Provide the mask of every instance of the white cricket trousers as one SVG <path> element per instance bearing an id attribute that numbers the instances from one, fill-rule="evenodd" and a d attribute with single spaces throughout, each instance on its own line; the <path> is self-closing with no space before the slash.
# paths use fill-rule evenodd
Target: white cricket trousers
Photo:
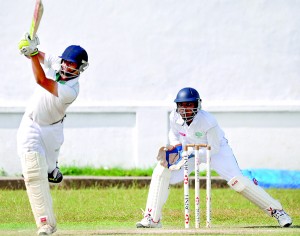
<path id="1" fill-rule="evenodd" d="M 46 160 L 48 167 L 48 173 L 51 173 L 56 167 L 56 163 L 58 159 L 60 148 L 63 143 L 64 139 L 63 130 L 63 122 L 58 122 L 57 124 L 45 126 L 41 126 L 32 120 L 25 114 L 22 119 L 20 126 L 17 133 L 17 142 L 18 154 L 21 158 L 23 153 L 30 152 L 37 152 L 41 155 L 46 158 Z"/>
<path id="2" fill-rule="evenodd" d="M 230 180 L 234 177 L 243 175 L 239 167 L 235 157 L 230 147 L 225 147 L 220 149 L 220 151 L 216 154 L 211 156 L 211 169 L 215 170 L 220 176 L 228 182 Z M 183 181 L 183 168 L 180 169 L 176 171 L 171 171 L 170 185 L 171 184 L 175 184 Z M 195 168 L 195 159 L 191 157 L 188 161 L 189 169 L 189 173 L 191 173 Z M 200 163 L 206 163 L 206 159 L 205 157 L 201 157 L 200 159 Z"/>

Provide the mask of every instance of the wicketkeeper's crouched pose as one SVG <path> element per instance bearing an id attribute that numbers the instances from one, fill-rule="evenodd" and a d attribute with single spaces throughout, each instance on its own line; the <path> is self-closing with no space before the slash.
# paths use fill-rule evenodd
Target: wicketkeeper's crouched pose
<path id="1" fill-rule="evenodd" d="M 162 227 L 160 220 L 162 216 L 162 209 L 168 197 L 170 184 L 175 184 L 183 181 L 183 158 L 178 154 L 186 144 L 209 144 L 211 147 L 211 166 L 220 176 L 226 180 L 231 188 L 252 202 L 270 216 L 275 217 L 281 227 L 289 227 L 292 223 L 291 217 L 284 211 L 280 202 L 274 199 L 264 190 L 248 178 L 243 175 L 237 163 L 234 155 L 222 130 L 213 116 L 207 112 L 201 109 L 201 100 L 198 92 L 192 88 L 183 88 L 178 93 L 174 101 L 177 105 L 177 109 L 170 114 L 169 146 L 160 148 L 157 159 L 158 163 L 153 172 L 144 215 L 144 217 L 140 222 L 136 223 L 136 227 L 141 228 L 158 228 Z M 189 172 L 193 171 L 195 167 L 194 158 L 188 159 Z M 200 150 L 200 163 L 206 162 L 205 150 Z M 189 157 L 193 157 L 192 150 Z"/>
<path id="2" fill-rule="evenodd" d="M 38 235 L 50 235 L 56 231 L 56 220 L 53 209 L 52 203 L 52 199 L 48 182 L 58 183 L 62 181 L 63 177 L 57 166 L 57 161 L 61 145 L 62 145 L 64 140 L 63 131 L 63 123 L 66 111 L 69 105 L 77 98 L 79 90 L 78 76 L 88 67 L 88 57 L 87 53 L 82 47 L 75 45 L 68 46 L 60 57 L 54 57 L 38 50 L 37 45 L 40 43 L 38 37 L 30 38 L 29 34 L 25 34 L 24 38 L 19 43 L 19 49 L 21 53 L 31 60 L 33 74 L 38 85 L 30 103 L 26 110 L 21 122 L 17 135 L 18 153 L 21 159 L 22 166 L 22 170 L 29 200 L 38 230 Z M 40 65 L 43 64 L 44 69 Z"/>

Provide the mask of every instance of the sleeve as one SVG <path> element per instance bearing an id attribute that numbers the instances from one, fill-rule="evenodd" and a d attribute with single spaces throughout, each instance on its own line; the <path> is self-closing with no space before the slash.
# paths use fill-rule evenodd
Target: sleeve
<path id="1" fill-rule="evenodd" d="M 46 53 L 44 59 L 44 65 L 45 69 L 51 69 L 55 71 L 58 71 L 60 68 L 61 63 L 61 59 L 59 57 L 53 56 L 49 54 Z"/>
<path id="2" fill-rule="evenodd" d="M 211 155 L 217 154 L 220 151 L 221 143 L 222 136 L 220 128 L 217 126 L 215 126 L 211 128 L 207 131 L 207 139 L 208 143 L 211 147 Z"/>
<path id="3" fill-rule="evenodd" d="M 58 97 L 61 103 L 68 104 L 70 104 L 77 98 L 78 94 L 77 90 L 76 89 L 65 84 L 57 83 L 58 85 Z"/>
<path id="4" fill-rule="evenodd" d="M 177 132 L 176 126 L 174 120 L 172 118 L 172 113 L 170 116 L 170 125 L 169 136 L 168 134 L 169 138 L 169 144 L 173 146 L 175 146 L 181 143 L 180 139 L 179 132 Z"/>

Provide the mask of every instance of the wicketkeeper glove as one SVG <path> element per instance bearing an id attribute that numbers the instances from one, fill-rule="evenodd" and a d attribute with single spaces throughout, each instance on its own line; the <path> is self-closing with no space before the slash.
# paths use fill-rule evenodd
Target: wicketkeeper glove
<path id="1" fill-rule="evenodd" d="M 192 152 L 183 152 L 182 149 L 182 145 L 170 146 L 172 145 L 168 145 L 165 147 L 161 147 L 159 150 L 157 157 L 157 159 L 160 163 L 160 164 L 166 168 L 168 168 L 171 170 L 177 170 L 181 168 L 183 166 L 184 162 L 182 154 L 188 155 L 188 159 L 189 158 L 193 157 Z"/>
<path id="2" fill-rule="evenodd" d="M 168 150 L 174 150 L 174 146 L 168 145 L 166 146 L 164 146 L 160 148 L 157 156 L 157 160 L 161 163 L 160 164 L 166 168 L 170 167 L 169 166 L 169 164 L 166 158 L 167 155 L 166 154 Z"/>
<path id="3" fill-rule="evenodd" d="M 37 45 L 39 45 L 40 44 L 38 36 L 34 36 L 33 40 L 32 38 L 31 40 L 29 33 L 25 33 L 21 40 L 20 40 L 18 45 L 20 53 L 26 56 L 33 56 L 37 54 L 38 54 L 38 50 Z"/>
<path id="4" fill-rule="evenodd" d="M 180 152 L 178 152 L 178 156 L 173 162 L 169 161 L 169 166 L 170 164 L 169 169 L 172 170 L 179 170 L 184 164 L 185 163 L 184 156 L 187 156 L 188 158 L 189 159 L 194 157 L 194 155 L 193 150 L 187 151 L 183 151 L 181 147 Z"/>

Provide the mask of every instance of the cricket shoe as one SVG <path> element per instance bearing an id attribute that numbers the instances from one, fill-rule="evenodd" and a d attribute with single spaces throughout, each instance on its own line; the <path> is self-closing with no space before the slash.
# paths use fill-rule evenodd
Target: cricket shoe
<path id="1" fill-rule="evenodd" d="M 292 225 L 292 220 L 290 216 L 283 210 L 273 210 L 272 215 L 272 216 L 276 218 L 278 222 L 281 227 L 288 227 Z"/>
<path id="2" fill-rule="evenodd" d="M 55 226 L 52 226 L 47 224 L 42 226 L 41 226 L 38 231 L 37 234 L 40 235 L 51 235 L 57 231 L 55 230 L 57 230 Z"/>
<path id="3" fill-rule="evenodd" d="M 139 228 L 160 228 L 162 227 L 162 223 L 161 225 L 160 221 L 156 222 L 154 222 L 150 214 L 149 214 L 145 216 L 141 221 L 136 223 L 136 227 Z"/>

